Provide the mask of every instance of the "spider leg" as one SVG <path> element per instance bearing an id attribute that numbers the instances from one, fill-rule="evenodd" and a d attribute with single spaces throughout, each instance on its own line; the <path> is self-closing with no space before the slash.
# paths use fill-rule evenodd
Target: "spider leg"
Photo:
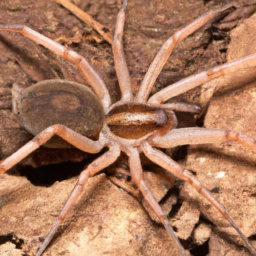
<path id="1" fill-rule="evenodd" d="M 256 141 L 242 133 L 234 132 L 235 131 L 217 129 L 195 128 L 183 128 L 179 129 L 175 129 L 169 132 L 162 137 L 156 137 L 152 139 L 151 144 L 153 147 L 168 148 L 177 146 L 182 145 L 202 144 L 215 143 L 221 143 L 227 141 L 234 141 L 246 147 L 256 153 Z"/>
<path id="2" fill-rule="evenodd" d="M 8 170 L 31 153 L 49 140 L 55 135 L 57 135 L 77 148 L 81 149 L 83 151 L 90 153 L 96 153 L 100 152 L 103 147 L 105 146 L 105 142 L 104 138 L 100 138 L 98 141 L 94 141 L 86 137 L 79 134 L 63 125 L 56 124 L 47 128 L 37 135 L 36 137 L 26 144 L 13 154 L 0 162 L 0 174 L 2 174 Z"/>
<path id="3" fill-rule="evenodd" d="M 121 180 L 114 176 L 107 176 L 107 177 L 112 183 L 121 188 L 127 192 L 131 194 L 136 197 L 140 196 L 139 195 L 139 193 L 138 189 L 133 188 L 129 183 Z"/>
<path id="4" fill-rule="evenodd" d="M 177 177 L 183 180 L 188 182 L 203 196 L 221 213 L 224 218 L 228 220 L 233 227 L 237 232 L 244 242 L 247 248 L 253 256 L 256 256 L 256 251 L 244 234 L 242 233 L 226 210 L 211 194 L 197 179 L 193 174 L 181 166 L 166 155 L 162 152 L 158 150 L 152 148 L 147 142 L 143 142 L 142 149 L 145 155 L 152 161 L 168 171 Z"/>
<path id="5" fill-rule="evenodd" d="M 39 250 L 36 255 L 37 256 L 41 256 L 44 251 L 51 241 L 56 232 L 58 228 L 65 219 L 67 217 L 68 213 L 71 208 L 75 203 L 77 199 L 81 194 L 89 178 L 93 176 L 103 169 L 110 165 L 117 159 L 120 154 L 120 149 L 117 143 L 108 143 L 109 151 L 105 153 L 97 159 L 90 164 L 84 171 L 82 171 L 76 184 L 64 206 L 45 239 Z"/>
<path id="6" fill-rule="evenodd" d="M 154 211 L 157 216 L 164 226 L 169 236 L 171 237 L 175 244 L 179 252 L 183 256 L 187 256 L 187 255 L 184 249 L 176 235 L 173 230 L 168 220 L 164 214 L 160 206 L 155 198 L 152 194 L 149 188 L 146 184 L 143 177 L 143 172 L 139 156 L 139 152 L 135 149 L 130 148 L 127 153 L 129 157 L 129 162 L 130 170 L 133 181 L 137 186 L 143 195 L 143 196 L 148 203 Z"/>
<path id="7" fill-rule="evenodd" d="M 162 103 L 173 97 L 178 95 L 205 83 L 225 75 L 245 68 L 255 67 L 256 54 L 252 54 L 247 56 L 225 64 L 217 66 L 207 71 L 201 72 L 201 73 L 190 76 L 170 85 L 156 93 L 147 101 L 152 104 L 157 104 Z"/>
<path id="8" fill-rule="evenodd" d="M 163 109 L 175 111 L 180 112 L 198 113 L 201 111 L 201 108 L 196 105 L 191 104 L 187 103 L 179 102 L 172 102 L 174 103 L 160 104 L 151 104 L 153 105 Z"/>
<path id="9" fill-rule="evenodd" d="M 83 76 L 88 82 L 98 96 L 101 100 L 105 110 L 111 103 L 110 96 L 104 82 L 96 72 L 87 61 L 87 60 L 80 55 L 73 51 L 68 49 L 60 44 L 49 38 L 33 30 L 26 26 L 20 25 L 0 25 L 0 31 L 9 31 L 13 32 L 18 33 L 51 50 L 65 59 L 71 63 L 77 66 Z"/>
<path id="10" fill-rule="evenodd" d="M 140 193 L 138 189 L 139 188 L 134 188 L 131 183 L 132 182 L 127 181 L 125 178 L 131 177 L 131 173 L 125 170 L 124 168 L 120 167 L 116 167 L 114 168 L 108 168 L 106 173 L 110 174 L 106 177 L 117 186 L 136 197 L 138 197 Z M 123 175 L 123 179 L 120 179 L 118 176 L 122 177 Z"/>
<path id="11" fill-rule="evenodd" d="M 119 84 L 121 91 L 122 96 L 121 97 L 121 101 L 130 101 L 132 96 L 131 89 L 131 81 L 124 53 L 122 40 L 123 36 L 123 32 L 125 20 L 125 12 L 127 4 L 127 0 L 124 0 L 120 10 L 117 17 L 115 32 L 112 47 L 114 58 L 115 64 L 115 68 L 119 83 Z"/>
<path id="12" fill-rule="evenodd" d="M 137 102 L 145 103 L 148 98 L 152 88 L 158 76 L 169 57 L 175 45 L 181 41 L 194 32 L 209 21 L 218 15 L 222 12 L 230 8 L 235 5 L 227 5 L 223 7 L 215 10 L 212 10 L 208 12 L 198 18 L 187 26 L 177 32 L 164 43 L 151 64 L 143 80 L 136 98 Z"/>

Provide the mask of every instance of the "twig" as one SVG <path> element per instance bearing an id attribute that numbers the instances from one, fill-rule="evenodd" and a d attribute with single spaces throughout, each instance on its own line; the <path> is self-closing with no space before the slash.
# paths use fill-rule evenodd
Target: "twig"
<path id="1" fill-rule="evenodd" d="M 112 44 L 112 34 L 111 29 L 101 24 L 93 19 L 93 18 L 78 7 L 70 2 L 69 0 L 55 0 L 56 2 L 60 4 L 68 10 L 75 15 L 80 19 L 97 31 L 105 40 L 111 44 Z"/>

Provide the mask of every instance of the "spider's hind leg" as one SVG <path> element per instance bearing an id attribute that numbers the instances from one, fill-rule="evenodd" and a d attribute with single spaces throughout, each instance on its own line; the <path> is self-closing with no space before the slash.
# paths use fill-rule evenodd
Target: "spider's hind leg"
<path id="1" fill-rule="evenodd" d="M 86 137 L 79 134 L 63 125 L 56 124 L 49 127 L 44 130 L 40 133 L 33 139 L 26 144 L 17 151 L 7 158 L 0 162 L 0 174 L 4 173 L 11 168 L 16 164 L 49 140 L 55 135 L 57 135 L 65 140 L 74 146 L 85 152 L 92 153 L 96 153 L 100 152 L 105 145 L 105 141 L 100 139 L 99 141 L 94 141 Z"/>
<path id="2" fill-rule="evenodd" d="M 98 172 L 112 164 L 116 160 L 120 154 L 120 149 L 118 145 L 114 143 L 108 142 L 107 141 L 106 146 L 110 149 L 97 159 L 90 164 L 84 171 L 82 171 L 75 186 L 72 191 L 69 197 L 59 215 L 52 226 L 52 227 L 36 255 L 36 256 L 40 256 L 45 250 L 51 241 L 55 234 L 58 228 L 67 216 L 71 208 L 74 204 L 83 191 L 84 187 L 87 183 L 89 178 L 97 174 Z"/>

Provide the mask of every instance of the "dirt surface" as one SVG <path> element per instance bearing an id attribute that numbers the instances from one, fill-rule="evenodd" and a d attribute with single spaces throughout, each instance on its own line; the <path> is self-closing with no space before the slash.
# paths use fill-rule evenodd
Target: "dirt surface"
<path id="1" fill-rule="evenodd" d="M 254 244 L 255 228 L 256 228 L 255 217 L 256 210 L 255 187 L 256 178 L 255 169 L 256 158 L 254 153 L 247 149 L 233 142 L 227 142 L 220 145 L 208 145 L 196 147 L 191 147 L 186 162 L 186 167 L 196 173 L 197 178 L 201 181 L 226 208 L 246 236 L 251 237 Z M 227 76 L 205 85 L 202 91 L 202 98 L 204 88 L 215 88 L 215 94 L 210 103 L 205 119 L 204 126 L 208 128 L 227 129 L 242 132 L 251 137 L 256 139 L 255 126 L 255 81 L 255 73 L 252 68 L 247 68 L 239 72 Z M 217 251 L 213 253 L 214 248 L 210 246 L 210 255 L 227 255 L 225 251 L 230 250 L 230 255 L 242 255 L 243 250 L 234 247 L 234 244 L 242 244 L 236 233 L 214 208 L 205 200 L 200 199 L 187 183 L 182 190 L 182 197 L 186 198 L 185 200 L 197 202 L 203 217 L 210 221 L 212 229 L 221 237 L 232 241 L 231 245 L 219 241 L 216 235 L 210 241 L 210 245 L 217 239 L 221 245 Z M 256 38 L 255 27 L 256 15 L 254 15 L 238 27 L 232 31 L 230 44 L 228 49 L 227 60 L 230 61 L 256 52 L 256 47 L 250 42 Z"/>
<path id="2" fill-rule="evenodd" d="M 44 255 L 178 255 L 167 236 L 162 226 L 153 222 L 143 208 L 139 200 L 119 189 L 107 180 L 103 174 L 91 180 L 82 196 L 57 234 L 53 242 Z M 27 177 L 34 177 L 35 182 L 23 177 L 15 170 L 0 179 L 0 255 L 34 255 L 63 205 L 76 180 L 73 176 L 83 169 L 84 165 L 91 161 L 91 157 L 77 150 L 65 151 L 42 149 L 25 162 L 38 166 L 70 160 L 77 162 L 86 159 L 79 167 L 66 164 L 41 172 L 29 169 L 25 172 Z M 0 24 L 24 24 L 53 39 L 69 43 L 69 47 L 86 57 L 106 82 L 113 102 L 119 100 L 120 92 L 115 74 L 111 46 L 94 31 L 53 1 L 14 0 L 0 2 Z M 163 1 L 129 0 L 124 39 L 124 44 L 129 70 L 132 77 L 132 89 L 135 94 L 150 63 L 160 47 L 169 36 L 208 10 L 221 6 L 234 1 Z M 246 236 L 255 235 L 255 178 L 253 170 L 255 159 L 253 155 L 233 143 L 228 143 L 218 148 L 191 148 L 186 164 L 210 190 L 217 191 L 214 195 L 224 204 Z M 176 209 L 170 214 L 170 221 L 174 226 L 186 249 L 190 250 L 192 255 L 240 255 L 248 255 L 244 248 L 235 246 L 241 244 L 233 230 L 205 200 L 200 200 L 194 191 L 186 184 L 182 189 Z M 64 78 L 86 84 L 77 70 L 53 53 L 19 35 L 0 32 L 0 87 L 12 87 L 13 83 L 20 83 L 26 87 L 38 81 L 55 78 Z M 228 32 L 211 27 L 209 24 L 178 45 L 162 71 L 153 89 L 153 93 L 182 78 L 225 62 L 229 39 Z M 205 127 L 232 129 L 243 132 L 255 138 L 254 127 L 254 85 L 247 85 L 241 89 L 232 88 L 232 93 L 225 87 L 224 93 L 218 90 L 219 96 L 212 100 L 204 123 Z M 4 158 L 14 152 L 32 137 L 22 127 L 14 114 L 9 110 L 1 110 L 0 115 L 0 157 Z M 74 2 L 101 23 L 113 29 L 118 10 L 116 1 L 92 1 L 78 0 Z M 217 85 L 213 84 L 190 91 L 174 99 L 205 106 Z M 250 54 L 245 45 L 252 47 L 253 22 L 248 25 L 252 29 L 250 33 L 243 31 L 233 36 L 231 42 L 242 42 L 244 54 Z M 54 176 L 50 182 L 44 176 L 50 175 L 58 169 L 58 173 L 62 173 L 62 168 L 72 170 L 64 177 Z M 254 10 L 253 6 L 239 9 L 240 17 L 248 16 Z M 225 172 L 225 179 L 215 178 L 221 172 Z M 245 34 L 250 35 L 249 41 L 243 41 Z M 239 15 L 235 15 L 235 21 L 239 23 Z M 181 185 L 177 182 L 176 194 Z M 231 56 L 229 60 L 242 55 Z M 234 22 L 225 26 L 234 26 Z M 236 114 L 235 110 L 241 111 Z"/>

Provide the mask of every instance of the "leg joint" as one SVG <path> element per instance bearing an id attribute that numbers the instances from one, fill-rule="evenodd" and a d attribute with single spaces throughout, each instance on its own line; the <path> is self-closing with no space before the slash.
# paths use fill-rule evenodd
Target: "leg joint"
<path id="1" fill-rule="evenodd" d="M 236 143 L 239 139 L 240 135 L 238 132 L 231 131 L 227 131 L 226 135 L 226 139 L 229 140 L 236 141 Z"/>
<path id="2" fill-rule="evenodd" d="M 55 134 L 57 134 L 64 131 L 65 130 L 65 126 L 58 124 L 56 124 L 49 127 L 49 128 L 53 130 L 51 131 Z"/>
<path id="3" fill-rule="evenodd" d="M 53 135 L 61 133 L 64 129 L 65 127 L 62 125 L 56 124 L 47 128 L 40 133 L 36 136 L 34 138 L 32 141 L 33 142 L 39 144 L 37 145 L 41 145 L 43 144 L 50 139 Z"/>
<path id="4" fill-rule="evenodd" d="M 212 80 L 214 79 L 225 75 L 225 73 L 223 69 L 215 68 L 216 69 L 212 68 L 214 69 L 210 69 L 207 73 L 208 78 L 211 80 Z"/>
<path id="5" fill-rule="evenodd" d="M 63 52 L 63 58 L 70 61 L 72 63 L 76 65 L 80 65 L 78 64 L 82 61 L 82 57 L 80 55 L 73 51 L 66 48 L 65 49 Z"/>

